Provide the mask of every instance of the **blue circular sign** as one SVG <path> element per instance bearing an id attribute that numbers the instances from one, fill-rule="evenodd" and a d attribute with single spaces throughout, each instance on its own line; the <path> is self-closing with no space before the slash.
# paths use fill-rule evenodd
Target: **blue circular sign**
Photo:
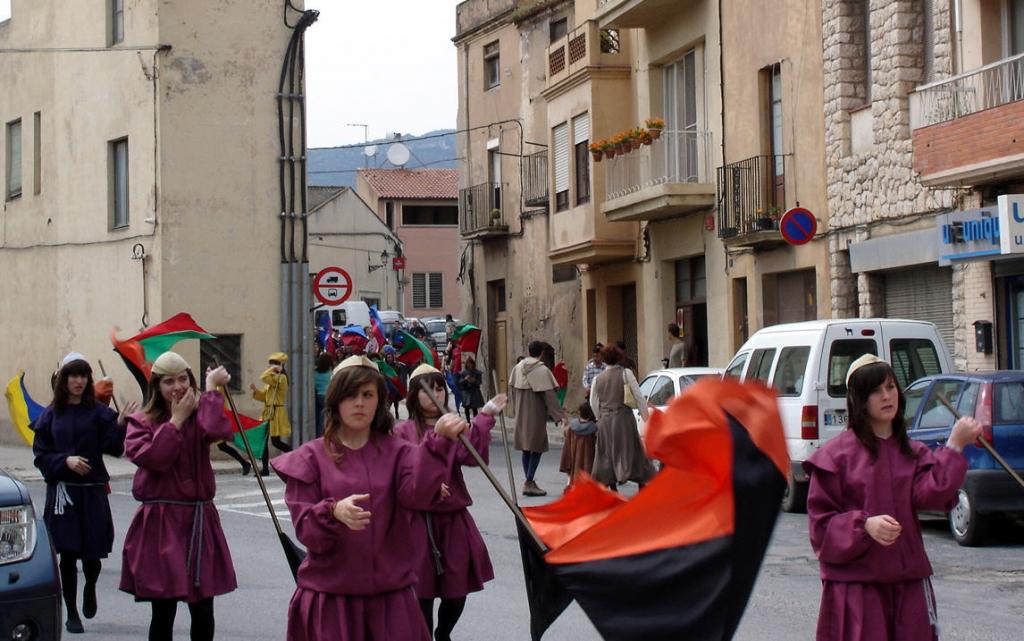
<path id="1" fill-rule="evenodd" d="M 796 207 L 788 210 L 781 218 L 779 228 L 782 236 L 790 245 L 800 245 L 805 244 L 813 238 L 817 231 L 817 220 L 808 208 Z"/>

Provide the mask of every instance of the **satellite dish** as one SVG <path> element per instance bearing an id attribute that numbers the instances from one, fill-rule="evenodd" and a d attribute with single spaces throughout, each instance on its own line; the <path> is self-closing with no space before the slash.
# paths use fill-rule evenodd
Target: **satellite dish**
<path id="1" fill-rule="evenodd" d="M 377 151 L 377 145 L 370 145 L 365 147 L 364 148 L 364 156 L 371 157 L 375 155 Z"/>
<path id="2" fill-rule="evenodd" d="M 395 143 L 388 147 L 386 155 L 389 162 L 396 167 L 402 167 L 408 162 L 411 156 L 409 149 L 404 144 L 400 143 Z"/>

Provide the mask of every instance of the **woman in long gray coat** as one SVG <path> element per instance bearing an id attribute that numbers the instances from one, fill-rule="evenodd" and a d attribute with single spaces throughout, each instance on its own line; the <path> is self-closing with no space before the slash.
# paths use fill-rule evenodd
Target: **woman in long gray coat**
<path id="1" fill-rule="evenodd" d="M 597 442 L 592 476 L 599 482 L 615 490 L 619 484 L 631 481 L 638 483 L 641 487 L 648 482 L 655 472 L 653 466 L 647 458 L 638 433 L 636 421 L 631 409 L 625 402 L 625 390 L 628 385 L 644 420 L 649 419 L 646 404 L 632 371 L 621 366 L 622 350 L 613 344 L 602 348 L 602 358 L 608 367 L 594 380 L 591 390 L 590 402 L 598 421 Z"/>

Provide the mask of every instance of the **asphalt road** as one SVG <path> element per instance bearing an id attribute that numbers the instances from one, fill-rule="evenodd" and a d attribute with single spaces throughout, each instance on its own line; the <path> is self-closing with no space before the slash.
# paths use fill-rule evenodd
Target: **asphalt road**
<path id="1" fill-rule="evenodd" d="M 992 546 L 971 549 L 959 547 L 947 533 L 944 521 L 928 521 L 925 528 L 926 546 L 933 564 L 942 638 L 969 641 L 1002 641 L 1021 637 L 1024 623 L 1024 526 L 1007 526 Z M 254 478 L 219 474 L 217 504 L 231 549 L 240 589 L 216 600 L 217 638 L 224 640 L 284 640 L 287 607 L 294 585 Z M 806 516 L 782 514 L 747 611 L 735 638 L 741 641 L 790 641 L 814 638 L 820 588 L 817 562 L 808 544 Z M 461 640 L 528 641 L 528 612 L 513 519 L 479 470 L 465 470 L 476 505 L 470 508 L 487 544 L 497 576 L 481 593 L 472 594 L 454 637 Z M 67 638 L 116 640 L 145 638 L 150 614 L 148 604 L 136 604 L 130 596 L 117 590 L 121 566 L 121 541 L 137 505 L 130 495 L 130 480 L 113 481 L 111 498 L 117 535 L 114 553 L 105 561 L 99 588 L 99 615 L 85 622 L 86 634 Z M 544 638 L 562 641 L 593 641 L 601 638 L 580 609 L 575 604 L 561 616 Z M 558 449 L 545 455 L 536 481 L 556 496 L 565 480 L 557 471 Z M 283 500 L 283 485 L 274 477 L 267 480 L 282 522 L 292 532 Z M 508 478 L 501 445 L 494 445 L 490 454 L 496 476 L 503 481 Z M 188 612 L 182 605 L 176 624 L 176 638 L 188 638 Z M 45 489 L 41 482 L 30 483 L 37 506 L 43 503 Z M 521 500 L 526 504 L 539 504 L 550 498 Z M 519 483 L 522 469 L 513 461 Z M 625 493 L 635 493 L 635 486 L 628 486 Z"/>

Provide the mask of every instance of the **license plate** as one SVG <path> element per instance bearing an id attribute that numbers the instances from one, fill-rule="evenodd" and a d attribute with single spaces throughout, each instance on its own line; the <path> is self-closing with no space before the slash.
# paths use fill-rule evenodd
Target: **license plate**
<path id="1" fill-rule="evenodd" d="M 824 422 L 826 426 L 845 426 L 847 423 L 847 412 L 836 412 L 834 413 L 826 413 L 824 416 Z"/>

